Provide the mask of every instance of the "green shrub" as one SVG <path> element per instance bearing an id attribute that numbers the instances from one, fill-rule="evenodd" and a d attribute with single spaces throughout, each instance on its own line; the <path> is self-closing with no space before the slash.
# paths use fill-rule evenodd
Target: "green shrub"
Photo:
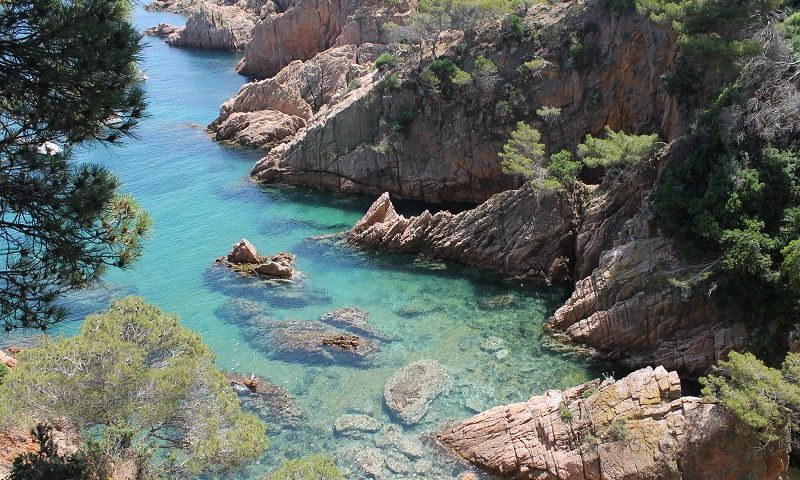
<path id="1" fill-rule="evenodd" d="M 9 369 L 4 363 L 0 363 L 0 385 L 2 385 L 8 373 Z"/>
<path id="2" fill-rule="evenodd" d="M 279 468 L 268 475 L 265 480 L 343 480 L 344 478 L 331 457 L 324 455 L 309 455 L 285 462 Z"/>
<path id="3" fill-rule="evenodd" d="M 550 156 L 549 162 L 546 168 L 547 172 L 547 178 L 545 179 L 544 186 L 553 189 L 559 189 L 570 188 L 575 184 L 577 175 L 582 170 L 582 162 L 573 160 L 571 152 L 563 150 Z M 587 390 L 584 393 L 591 391 Z"/>
<path id="4" fill-rule="evenodd" d="M 608 431 L 609 438 L 613 441 L 618 441 L 624 443 L 628 443 L 629 435 L 627 427 L 627 422 L 622 419 L 615 419 L 610 423 Z"/>
<path id="5" fill-rule="evenodd" d="M 492 75 L 497 74 L 498 71 L 496 65 L 489 59 L 482 55 L 476 58 L 473 65 L 474 73 L 481 75 Z"/>
<path id="6" fill-rule="evenodd" d="M 182 326 L 178 316 L 167 314 L 137 297 L 127 297 L 113 302 L 108 311 L 86 317 L 77 335 L 57 340 L 45 338 L 36 347 L 24 349 L 19 355 L 19 365 L 11 370 L 0 391 L 11 418 L 62 418 L 93 434 L 87 440 L 127 437 L 128 453 L 151 452 L 144 462 L 152 459 L 161 476 L 168 478 L 193 478 L 250 461 L 258 457 L 267 445 L 266 426 L 253 415 L 242 411 L 238 398 L 221 372 L 216 368 L 214 355 L 196 333 Z M 80 369 L 65 369 L 64 365 L 80 365 Z"/>
<path id="7" fill-rule="evenodd" d="M 502 100 L 497 103 L 496 110 L 498 115 L 502 117 L 509 117 L 513 114 L 513 110 L 510 103 L 506 100 Z"/>
<path id="8" fill-rule="evenodd" d="M 361 85 L 361 79 L 359 78 L 352 78 L 347 84 L 345 88 L 345 94 L 350 92 L 360 87 Z"/>
<path id="9" fill-rule="evenodd" d="M 375 61 L 375 68 L 380 69 L 385 66 L 390 68 L 396 66 L 397 62 L 397 57 L 389 52 L 385 52 L 380 54 Z"/>
<path id="10" fill-rule="evenodd" d="M 517 69 L 517 73 L 522 76 L 528 79 L 539 77 L 544 70 L 549 64 L 549 62 L 541 58 L 537 58 L 532 60 L 527 61 L 520 65 Z"/>
<path id="11" fill-rule="evenodd" d="M 391 74 L 385 78 L 384 82 L 384 86 L 387 90 L 392 91 L 398 91 L 402 88 L 402 83 L 399 77 L 395 74 Z"/>
<path id="12" fill-rule="evenodd" d="M 567 405 L 563 404 L 559 406 L 559 414 L 561 419 L 566 421 L 570 421 L 573 417 L 573 415 L 571 411 L 568 407 Z"/>
<path id="13" fill-rule="evenodd" d="M 528 177 L 543 177 L 542 173 L 543 169 L 542 165 L 544 158 L 545 148 L 541 141 L 541 136 L 540 132 L 524 122 L 519 122 L 516 127 L 507 143 L 503 146 L 503 150 L 499 154 L 503 170 L 508 173 L 519 174 Z"/>
<path id="14" fill-rule="evenodd" d="M 451 80 L 453 84 L 458 87 L 467 87 L 471 85 L 473 81 L 472 77 L 469 73 L 459 69 L 456 73 Z"/>
<path id="15" fill-rule="evenodd" d="M 586 165 L 592 168 L 597 167 L 602 167 L 606 169 L 628 165 L 639 161 L 656 151 L 660 144 L 658 135 L 630 135 L 623 132 L 616 132 L 606 126 L 604 138 L 596 138 L 589 133 L 582 144 L 578 145 L 578 154 L 583 160 Z"/>
<path id="16" fill-rule="evenodd" d="M 544 121 L 549 124 L 553 124 L 557 122 L 560 118 L 561 114 L 561 109 L 557 107 L 544 106 L 536 110 L 536 114 Z"/>
<path id="17" fill-rule="evenodd" d="M 502 36 L 505 41 L 520 42 L 526 38 L 528 34 L 527 28 L 524 24 L 523 18 L 515 14 L 511 14 L 504 18 L 502 25 Z"/>
<path id="18" fill-rule="evenodd" d="M 730 352 L 727 361 L 720 362 L 708 376 L 700 379 L 703 388 L 702 392 L 705 397 L 719 402 L 738 418 L 741 423 L 755 432 L 760 440 L 766 445 L 781 441 L 786 438 L 785 433 L 789 427 L 797 430 L 796 418 L 800 410 L 800 354 L 791 353 L 786 357 L 781 370 L 770 368 L 751 353 Z"/>

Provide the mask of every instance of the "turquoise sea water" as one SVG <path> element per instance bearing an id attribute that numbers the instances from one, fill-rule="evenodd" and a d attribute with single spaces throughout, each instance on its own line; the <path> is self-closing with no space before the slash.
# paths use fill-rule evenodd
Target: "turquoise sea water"
<path id="1" fill-rule="evenodd" d="M 549 352 L 540 345 L 542 324 L 566 296 L 565 290 L 540 288 L 507 281 L 484 271 L 413 256 L 359 251 L 346 247 L 333 234 L 347 229 L 361 217 L 374 198 L 341 196 L 300 188 L 258 186 L 249 181 L 248 171 L 259 155 L 212 143 L 203 128 L 217 115 L 220 104 L 236 92 L 246 79 L 234 73 L 236 54 L 169 48 L 160 39 L 147 38 L 144 64 L 150 116 L 139 125 L 136 138 L 117 148 L 87 148 L 78 158 L 111 166 L 156 222 L 142 259 L 130 270 L 109 272 L 102 286 L 68 297 L 73 319 L 60 330 L 71 334 L 84 314 L 105 308 L 112 298 L 134 293 L 170 312 L 179 313 L 185 325 L 197 331 L 216 352 L 221 369 L 262 376 L 290 391 L 304 417 L 293 427 L 270 425 L 270 448 L 263 459 L 229 478 L 259 478 L 285 459 L 308 453 L 332 453 L 351 478 L 365 478 L 364 468 L 374 470 L 377 478 L 454 478 L 469 467 L 435 448 L 429 436 L 449 421 L 464 419 L 479 409 L 525 399 L 544 390 L 574 385 L 596 374 L 586 363 Z M 234 299 L 254 300 L 270 320 L 313 320 L 334 308 L 352 306 L 367 311 L 376 327 L 389 339 L 371 361 L 359 366 L 317 364 L 309 361 L 281 360 L 247 342 L 241 323 L 225 307 Z M 385 381 L 399 368 L 417 359 L 435 359 L 447 369 L 452 383 L 448 391 L 435 401 L 419 426 L 403 429 L 382 404 Z M 237 277 L 212 263 L 242 237 L 250 239 L 264 255 L 286 250 L 295 254 L 304 280 L 280 287 Z M 334 420 L 346 413 L 369 414 L 381 424 L 381 431 L 356 438 L 336 438 L 331 431 Z M 163 22 L 182 23 L 183 17 L 138 9 L 134 20 L 141 29 Z M 479 346 L 490 336 L 501 338 L 503 354 L 483 350 Z M 422 445 L 422 452 L 406 456 L 397 445 Z"/>

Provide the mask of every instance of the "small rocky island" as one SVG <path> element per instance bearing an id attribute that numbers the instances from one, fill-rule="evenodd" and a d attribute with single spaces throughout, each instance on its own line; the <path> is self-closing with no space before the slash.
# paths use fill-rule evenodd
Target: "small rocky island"
<path id="1" fill-rule="evenodd" d="M 260 255 L 255 247 L 245 238 L 234 244 L 229 253 L 224 257 L 219 257 L 215 262 L 226 266 L 233 271 L 242 275 L 279 279 L 291 279 L 295 273 L 294 267 L 295 261 L 295 256 L 287 252 L 282 252 L 270 257 Z"/>

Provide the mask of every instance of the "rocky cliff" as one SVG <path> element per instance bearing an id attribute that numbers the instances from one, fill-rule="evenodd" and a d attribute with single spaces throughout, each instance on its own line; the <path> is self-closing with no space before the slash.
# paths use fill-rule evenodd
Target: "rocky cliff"
<path id="1" fill-rule="evenodd" d="M 597 380 L 563 391 L 550 390 L 525 402 L 496 407 L 481 413 L 439 434 L 439 440 L 469 461 L 494 473 L 522 479 L 594 480 L 669 480 L 748 479 L 777 480 L 788 466 L 788 437 L 785 444 L 767 450 L 722 406 L 694 397 L 681 397 L 681 386 L 677 373 L 658 368 L 647 367 L 616 381 L 612 378 Z"/>
<path id="2" fill-rule="evenodd" d="M 235 6 L 220 6 L 204 2 L 199 7 L 188 19 L 185 27 L 173 34 L 168 36 L 166 42 L 171 46 L 233 50 L 242 50 L 250 39 L 252 30 L 257 17 Z"/>
<path id="3" fill-rule="evenodd" d="M 469 73 L 477 56 L 484 55 L 497 65 L 497 74 L 489 78 L 477 78 L 452 92 L 433 92 L 423 87 L 422 75 L 430 60 L 411 47 L 388 46 L 398 59 L 398 65 L 387 72 L 376 72 L 371 81 L 350 87 L 358 91 L 347 103 L 331 103 L 318 110 L 293 133 L 282 138 L 280 149 L 269 140 L 262 145 L 270 151 L 251 172 L 257 181 L 308 185 L 339 191 L 370 193 L 391 192 L 394 196 L 433 202 L 482 202 L 494 194 L 520 186 L 520 179 L 502 173 L 497 154 L 517 120 L 526 120 L 540 128 L 550 149 L 571 148 L 588 132 L 597 133 L 606 125 L 631 132 L 660 132 L 669 139 L 681 132 L 685 121 L 674 100 L 664 91 L 660 77 L 674 68 L 677 46 L 674 34 L 631 11 L 619 12 L 598 1 L 576 0 L 548 5 L 531 5 L 524 21 L 529 35 L 521 40 L 508 40 L 498 24 L 471 36 L 452 31 L 443 37 L 438 55 L 452 59 Z M 292 61 L 313 59 L 327 49 L 342 45 L 393 40 L 382 25 L 407 23 L 414 4 L 404 4 L 388 9 L 365 2 L 353 5 L 328 1 L 302 0 L 257 24 L 240 66 L 241 72 L 263 77 L 282 76 L 281 68 L 296 69 Z M 237 98 L 232 109 L 223 108 L 218 124 L 237 112 L 250 113 L 252 127 L 276 122 L 275 113 L 265 113 L 257 120 L 254 105 Z M 559 111 L 558 119 L 544 119 L 535 112 L 545 106 Z M 568 45 L 577 41 L 586 49 L 579 55 Z"/>
<path id="4" fill-rule="evenodd" d="M 653 220 L 652 193 L 665 166 L 682 158 L 684 141 L 678 140 L 657 154 L 594 187 L 579 185 L 572 194 L 544 189 L 531 182 L 518 189 L 496 195 L 474 209 L 455 214 L 443 211 L 406 218 L 396 213 L 387 194 L 382 195 L 349 233 L 347 241 L 356 246 L 406 252 L 423 252 L 433 256 L 487 268 L 510 276 L 549 282 L 576 279 L 575 292 L 547 323 L 548 331 L 562 340 L 591 347 L 598 356 L 622 363 L 631 368 L 658 364 L 692 377 L 700 375 L 731 349 L 741 349 L 748 345 L 750 330 L 737 312 L 725 307 L 716 298 L 680 285 L 680 281 L 696 276 L 701 268 L 686 264 L 680 260 L 671 241 L 660 235 Z"/>
<path id="5" fill-rule="evenodd" d="M 280 9 L 273 15 L 267 17 L 254 28 L 252 41 L 246 47 L 244 56 L 237 68 L 241 73 L 261 78 L 273 76 L 292 61 L 298 60 L 305 61 L 317 54 L 335 46 L 378 42 L 380 37 L 381 25 L 390 22 L 402 22 L 412 11 L 413 5 L 406 0 L 386 8 L 374 0 L 361 0 L 353 3 L 342 0 L 295 0 L 286 3 L 285 10 Z"/>

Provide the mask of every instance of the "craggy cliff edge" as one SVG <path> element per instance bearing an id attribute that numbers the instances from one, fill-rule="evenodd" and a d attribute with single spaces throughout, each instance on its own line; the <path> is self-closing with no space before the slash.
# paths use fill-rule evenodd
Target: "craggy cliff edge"
<path id="1" fill-rule="evenodd" d="M 465 39 L 458 31 L 444 34 L 438 52 L 439 57 L 456 58 L 460 67 L 470 72 L 477 57 L 483 54 L 497 66 L 496 79 L 478 80 L 451 93 L 431 93 L 422 86 L 421 74 L 431 58 L 420 59 L 414 48 L 393 43 L 384 25 L 405 25 L 415 6 L 402 2 L 389 9 L 365 1 L 356 6 L 327 1 L 301 0 L 256 24 L 239 71 L 268 79 L 244 85 L 209 128 L 219 140 L 268 150 L 251 172 L 258 182 L 307 185 L 336 191 L 378 194 L 387 191 L 398 197 L 434 202 L 482 202 L 492 195 L 521 185 L 520 179 L 503 173 L 496 153 L 517 121 L 526 120 L 541 128 L 550 149 L 571 148 L 588 132 L 597 133 L 606 125 L 632 132 L 657 131 L 672 139 L 683 129 L 682 113 L 663 87 L 659 76 L 674 69 L 677 47 L 674 33 L 633 12 L 611 12 L 600 2 L 583 0 L 531 6 L 523 22 L 532 37 L 518 41 L 503 40 L 498 24 Z M 362 73 L 348 76 L 343 86 L 337 79 L 328 83 L 338 94 L 316 95 L 316 105 L 286 129 L 283 113 L 291 116 L 310 91 L 292 79 L 300 69 L 320 68 L 320 78 L 327 80 L 324 67 L 336 51 L 348 45 L 382 44 L 399 59 L 396 66 L 378 70 L 360 57 L 346 59 L 351 68 Z M 566 42 L 571 32 L 578 32 L 581 43 L 594 46 L 586 60 L 572 59 Z M 265 83 L 286 93 L 286 102 L 279 106 L 262 101 Z M 561 110 L 559 121 L 546 123 L 535 111 L 544 106 Z M 252 120 L 234 125 L 227 119 L 244 113 Z M 540 67 L 529 73 L 522 64 L 538 58 Z M 349 66 L 339 58 L 337 72 Z M 281 129 L 280 138 L 269 133 Z"/>
<path id="2" fill-rule="evenodd" d="M 761 448 L 754 435 L 738 425 L 735 417 L 719 405 L 694 397 L 681 397 L 681 386 L 677 373 L 648 367 L 617 381 L 612 378 L 597 380 L 563 391 L 551 390 L 524 402 L 494 407 L 440 433 L 439 440 L 467 460 L 494 473 L 525 479 L 588 480 L 658 479 L 714 480 L 741 479 L 777 480 L 788 466 L 788 431 L 785 443 L 769 449 Z"/>

